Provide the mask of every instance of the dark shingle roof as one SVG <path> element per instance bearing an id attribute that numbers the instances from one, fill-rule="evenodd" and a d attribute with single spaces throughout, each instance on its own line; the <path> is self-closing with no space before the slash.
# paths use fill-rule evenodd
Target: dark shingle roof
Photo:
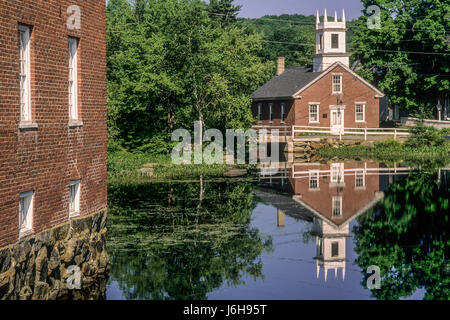
<path id="1" fill-rule="evenodd" d="M 260 99 L 281 98 L 290 97 L 296 93 L 302 88 L 321 75 L 324 72 L 312 72 L 312 66 L 300 66 L 302 67 L 297 67 L 286 69 L 284 73 L 279 76 L 275 77 L 255 91 L 252 95 L 252 99 Z"/>

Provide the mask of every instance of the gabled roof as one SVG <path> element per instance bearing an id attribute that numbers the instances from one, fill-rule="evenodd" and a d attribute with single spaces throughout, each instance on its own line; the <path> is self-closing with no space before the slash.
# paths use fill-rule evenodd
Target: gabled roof
<path id="1" fill-rule="evenodd" d="M 324 72 L 312 72 L 312 66 L 302 66 L 288 69 L 280 75 L 275 77 L 255 91 L 252 95 L 252 99 L 259 99 L 284 98 L 291 98 L 303 87 L 307 85 Z"/>
<path id="2" fill-rule="evenodd" d="M 275 77 L 254 92 L 251 97 L 255 100 L 286 99 L 292 99 L 299 98 L 299 94 L 305 90 L 323 77 L 336 67 L 338 66 L 343 68 L 347 72 L 353 76 L 359 81 L 374 92 L 377 97 L 384 97 L 383 93 L 375 87 L 358 75 L 351 69 L 340 62 L 336 62 L 328 68 L 322 72 L 313 72 L 312 67 L 310 66 L 297 67 L 288 69 L 281 75 Z"/>

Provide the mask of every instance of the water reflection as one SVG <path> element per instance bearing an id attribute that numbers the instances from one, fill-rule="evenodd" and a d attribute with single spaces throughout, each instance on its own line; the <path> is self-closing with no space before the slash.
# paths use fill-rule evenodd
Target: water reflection
<path id="1" fill-rule="evenodd" d="M 348 260 L 346 256 L 347 239 L 351 237 L 350 223 L 357 218 L 358 224 L 353 227 L 356 257 L 355 262 L 361 269 L 363 276 L 361 285 L 366 288 L 369 275 L 366 271 L 369 266 L 375 265 L 381 268 L 382 281 L 381 290 L 372 290 L 372 296 L 379 299 L 397 299 L 410 296 L 419 289 L 425 290 L 425 299 L 449 299 L 450 278 L 447 270 L 450 244 L 448 236 L 449 200 L 449 187 L 450 175 L 448 169 L 440 169 L 435 172 L 428 172 L 405 167 L 386 167 L 377 163 L 363 162 L 317 164 L 311 163 L 292 164 L 286 163 L 279 164 L 282 169 L 277 175 L 271 175 L 269 170 L 262 168 L 258 180 L 261 187 L 289 194 L 283 196 L 258 190 L 259 197 L 277 208 L 278 220 L 284 220 L 284 214 L 307 221 L 312 217 L 312 226 L 309 233 L 314 239 L 316 247 L 316 278 L 320 276 L 321 269 L 326 282 L 330 270 L 334 271 L 334 276 L 338 278 L 338 270 L 344 280 Z"/>
<path id="2" fill-rule="evenodd" d="M 202 180 L 188 183 L 165 183 L 110 186 L 110 234 L 109 251 L 111 255 L 111 273 L 112 283 L 119 287 L 124 298 L 131 299 L 206 299 L 208 293 L 218 288 L 224 283 L 233 286 L 244 284 L 242 276 L 249 276 L 255 279 L 262 277 L 262 264 L 259 258 L 262 252 L 271 250 L 271 241 L 256 229 L 250 227 L 250 217 L 255 205 L 251 182 L 205 182 Z"/>
<path id="3" fill-rule="evenodd" d="M 203 179 L 179 182 L 109 185 L 110 200 L 108 249 L 111 259 L 110 281 L 107 290 L 107 298 L 114 299 L 376 299 L 421 298 L 448 299 L 448 225 L 449 171 L 444 169 L 427 172 L 393 164 L 388 166 L 372 162 L 339 162 L 330 164 L 312 163 L 280 163 L 281 169 L 274 174 L 262 167 L 259 175 L 247 178 L 215 180 Z M 372 265 L 379 265 L 382 275 L 382 290 L 369 290 L 366 284 L 367 278 L 366 269 Z"/>

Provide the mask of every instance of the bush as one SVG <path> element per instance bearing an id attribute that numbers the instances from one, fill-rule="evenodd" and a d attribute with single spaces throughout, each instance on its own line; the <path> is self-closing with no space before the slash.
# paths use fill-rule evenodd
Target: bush
<path id="1" fill-rule="evenodd" d="M 405 143 L 406 146 L 414 148 L 421 147 L 429 147 L 440 146 L 444 144 L 446 140 L 443 136 L 443 132 L 433 127 L 425 127 L 422 123 L 418 123 L 418 125 L 411 130 L 413 134 Z"/>
<path id="2" fill-rule="evenodd" d="M 402 143 L 396 140 L 391 139 L 387 139 L 389 140 L 377 142 L 375 145 L 376 148 L 383 148 L 390 149 L 401 148 L 402 144 Z"/>

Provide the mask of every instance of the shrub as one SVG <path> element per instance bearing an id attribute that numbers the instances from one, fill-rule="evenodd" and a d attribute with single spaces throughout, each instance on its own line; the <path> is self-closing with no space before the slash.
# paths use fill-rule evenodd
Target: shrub
<path id="1" fill-rule="evenodd" d="M 396 140 L 390 139 L 387 140 L 378 142 L 375 145 L 376 148 L 387 148 L 385 149 L 400 148 L 402 145 L 402 143 Z"/>
<path id="2" fill-rule="evenodd" d="M 425 127 L 421 121 L 417 126 L 412 129 L 413 134 L 405 143 L 406 146 L 414 148 L 421 147 L 429 147 L 440 146 L 444 144 L 446 140 L 443 136 L 443 132 L 433 127 Z"/>

